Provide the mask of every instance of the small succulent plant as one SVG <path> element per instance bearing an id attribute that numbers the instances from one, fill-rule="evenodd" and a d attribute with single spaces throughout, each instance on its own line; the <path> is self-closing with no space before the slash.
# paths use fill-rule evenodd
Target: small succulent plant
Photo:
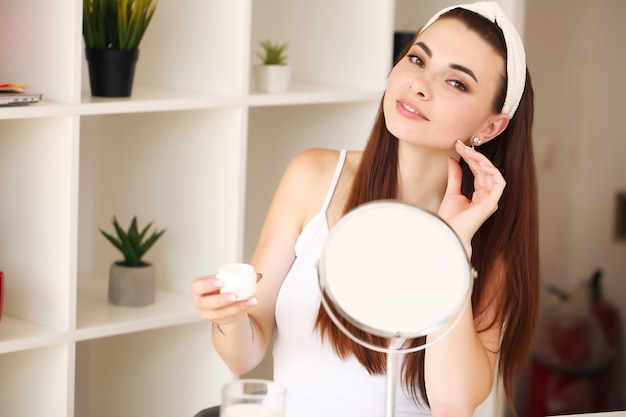
<path id="1" fill-rule="evenodd" d="M 264 41 L 260 42 L 262 48 L 262 52 L 257 53 L 258 56 L 262 61 L 264 65 L 285 65 L 287 57 L 285 54 L 288 45 L 286 44 L 272 43 L 269 39 Z"/>
<path id="2" fill-rule="evenodd" d="M 146 253 L 156 242 L 163 234 L 167 230 L 154 230 L 151 235 L 147 238 L 148 232 L 152 225 L 152 221 L 140 231 L 137 222 L 136 215 L 132 220 L 127 232 L 120 226 L 115 216 L 112 218 L 112 223 L 116 231 L 117 237 L 104 231 L 99 229 L 103 236 L 121 252 L 124 258 L 124 265 L 131 267 L 136 267 L 144 265 L 142 258 Z"/>

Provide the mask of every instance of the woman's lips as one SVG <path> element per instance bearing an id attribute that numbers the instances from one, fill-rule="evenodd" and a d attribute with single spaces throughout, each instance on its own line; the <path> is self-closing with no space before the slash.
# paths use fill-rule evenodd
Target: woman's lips
<path id="1" fill-rule="evenodd" d="M 399 113 L 405 117 L 413 119 L 425 120 L 429 120 L 421 111 L 421 110 L 411 103 L 401 99 L 397 100 L 397 104 L 396 106 Z"/>

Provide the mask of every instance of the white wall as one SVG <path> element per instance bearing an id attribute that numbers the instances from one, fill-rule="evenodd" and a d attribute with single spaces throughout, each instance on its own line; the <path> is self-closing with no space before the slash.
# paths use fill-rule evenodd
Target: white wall
<path id="1" fill-rule="evenodd" d="M 626 12 L 626 3 L 622 0 L 527 0 L 525 41 L 535 94 L 535 118 L 534 141 L 538 158 L 540 202 L 541 269 L 543 282 L 553 284 L 570 291 L 587 279 L 597 267 L 604 270 L 604 293 L 608 301 L 621 309 L 622 335 L 626 334 L 626 241 L 614 241 L 615 193 L 626 190 L 626 167 L 623 159 L 626 154 L 624 116 L 626 89 L 624 78 L 626 71 L 626 29 L 622 23 Z"/>
<path id="2" fill-rule="evenodd" d="M 432 15 L 445 7 L 456 5 L 464 2 L 459 0 L 396 0 L 395 29 L 399 31 L 415 31 L 422 27 Z M 526 0 L 497 0 L 500 5 L 507 15 L 514 23 L 521 35 L 523 35 L 524 23 L 525 16 L 524 11 L 524 7 Z"/>

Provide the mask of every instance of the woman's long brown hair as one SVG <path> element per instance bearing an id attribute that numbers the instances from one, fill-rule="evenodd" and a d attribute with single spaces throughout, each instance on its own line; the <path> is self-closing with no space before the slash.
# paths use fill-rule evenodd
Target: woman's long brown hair
<path id="1" fill-rule="evenodd" d="M 530 351 L 536 323 L 539 298 L 539 266 L 537 186 L 531 133 L 534 109 L 534 98 L 530 77 L 527 72 L 525 89 L 519 107 L 503 133 L 478 148 L 500 170 L 507 183 L 496 212 L 482 225 L 472 240 L 472 264 L 479 273 L 479 278 L 475 280 L 472 295 L 475 317 L 482 314 L 475 308 L 492 304 L 487 298 L 496 294 L 505 297 L 496 304 L 502 309 L 498 313 L 504 320 L 498 359 L 498 368 L 509 404 L 512 408 L 512 388 L 515 380 L 521 375 Z M 344 213 L 366 202 L 381 199 L 395 198 L 398 184 L 398 140 L 386 129 L 381 100 L 376 120 L 361 160 Z M 385 370 L 385 354 L 373 352 L 355 343 L 337 329 L 324 309 L 320 307 L 316 325 L 323 339 L 329 342 L 340 357 L 355 356 L 370 374 L 383 374 Z M 479 15 L 464 9 L 454 9 L 441 17 L 458 19 L 484 39 L 502 56 L 506 58 L 506 49 L 502 33 L 496 25 Z M 428 404 L 424 376 L 424 350 L 406 356 L 402 365 L 402 381 L 417 402 L 420 395 Z M 500 292 L 487 290 L 495 285 L 495 261 L 502 260 L 507 274 L 505 289 Z M 466 163 L 460 160 L 463 173 L 462 193 L 470 199 L 474 188 L 474 177 Z M 343 324 L 356 335 L 376 345 L 385 345 L 384 339 L 362 332 L 344 320 Z M 494 112 L 500 112 L 506 91 L 506 78 L 503 77 L 500 95 L 493 102 Z M 424 342 L 422 338 L 410 342 L 413 347 Z M 399 59 L 408 52 L 409 44 Z"/>

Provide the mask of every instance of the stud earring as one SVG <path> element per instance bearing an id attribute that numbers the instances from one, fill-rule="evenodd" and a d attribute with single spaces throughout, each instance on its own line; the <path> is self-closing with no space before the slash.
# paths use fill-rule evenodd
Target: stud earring
<path id="1" fill-rule="evenodd" d="M 472 147 L 473 149 L 475 146 L 479 146 L 481 143 L 481 139 L 478 137 L 473 137 L 471 141 Z"/>

